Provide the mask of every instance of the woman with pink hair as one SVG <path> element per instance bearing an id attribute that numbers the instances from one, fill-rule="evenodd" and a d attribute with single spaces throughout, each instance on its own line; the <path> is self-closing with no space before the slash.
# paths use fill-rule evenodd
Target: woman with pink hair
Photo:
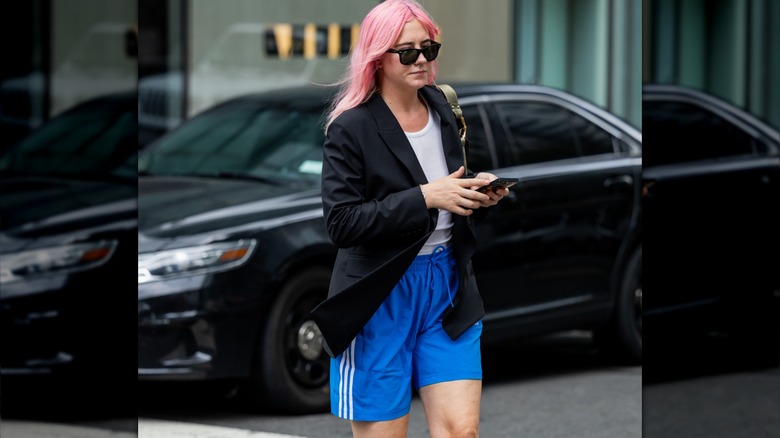
<path id="1" fill-rule="evenodd" d="M 476 190 L 497 177 L 488 173 L 466 174 L 456 120 L 443 92 L 436 86 L 439 29 L 420 4 L 412 0 L 387 0 L 374 7 L 363 20 L 340 90 L 329 109 L 323 159 L 322 184 L 323 208 L 330 239 L 338 246 L 328 297 L 311 312 L 324 338 L 323 346 L 331 357 L 330 385 L 332 414 L 351 421 L 354 437 L 403 437 L 407 435 L 412 389 L 419 391 L 432 437 L 478 437 L 482 376 L 480 346 L 484 310 L 470 260 L 477 246 L 473 222 L 508 193 L 507 188 L 481 193 Z"/>

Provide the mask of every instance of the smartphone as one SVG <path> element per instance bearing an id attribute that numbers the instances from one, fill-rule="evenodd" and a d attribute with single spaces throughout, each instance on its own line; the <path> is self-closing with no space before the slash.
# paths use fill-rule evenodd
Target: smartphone
<path id="1" fill-rule="evenodd" d="M 518 183 L 520 179 L 514 178 L 497 178 L 487 185 L 481 187 L 475 190 L 483 193 L 490 190 L 496 190 L 502 188 L 507 188 L 512 186 Z"/>

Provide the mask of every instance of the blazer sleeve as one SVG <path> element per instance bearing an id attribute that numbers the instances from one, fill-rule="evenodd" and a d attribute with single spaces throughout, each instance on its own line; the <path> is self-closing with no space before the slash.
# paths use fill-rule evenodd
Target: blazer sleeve
<path id="1" fill-rule="evenodd" d="M 323 206 L 326 225 L 331 240 L 340 248 L 377 243 L 396 242 L 417 239 L 434 229 L 435 223 L 428 211 L 422 193 L 417 185 L 407 179 L 394 163 L 379 160 L 372 156 L 372 147 L 384 147 L 372 121 L 345 113 L 330 124 L 327 132 L 323 154 L 322 184 Z M 373 125 L 373 130 L 366 128 L 367 124 Z"/>

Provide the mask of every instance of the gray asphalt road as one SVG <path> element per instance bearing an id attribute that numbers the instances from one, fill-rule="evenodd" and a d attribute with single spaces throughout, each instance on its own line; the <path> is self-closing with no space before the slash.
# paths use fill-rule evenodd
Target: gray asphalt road
<path id="1" fill-rule="evenodd" d="M 641 367 L 616 366 L 598 355 L 587 333 L 573 332 L 532 342 L 507 344 L 483 351 L 484 372 L 485 376 L 481 412 L 481 437 L 615 437 L 624 438 L 641 437 L 642 405 L 642 378 Z M 238 412 L 228 403 L 200 403 L 186 397 L 176 402 L 167 397 L 153 397 L 139 411 L 140 419 L 160 419 L 312 438 L 352 437 L 349 424 L 328 414 L 288 417 Z M 428 432 L 419 398 L 413 398 L 409 437 L 428 437 Z M 141 429 L 140 438 L 154 438 L 153 429 L 160 426 L 149 423 L 150 427 Z M 192 434 L 187 437 L 205 436 Z"/>
<path id="2" fill-rule="evenodd" d="M 720 438 L 780 438 L 780 368 L 767 369 L 703 376 L 677 381 L 645 386 L 643 391 L 644 407 L 644 438 L 684 438 L 697 437 Z"/>
<path id="3" fill-rule="evenodd" d="M 777 349 L 772 350 L 772 343 L 780 342 L 780 338 L 765 338 L 766 342 L 757 346 L 745 341 L 721 336 L 713 336 L 671 348 L 667 342 L 662 360 L 646 361 L 643 382 L 643 438 L 682 438 L 697 437 L 720 438 L 780 438 L 780 370 L 778 366 Z"/>
<path id="4" fill-rule="evenodd" d="M 719 365 L 739 357 L 723 348 L 714 349 L 715 353 L 703 355 L 701 350 L 695 350 L 684 360 L 675 362 L 674 373 L 648 382 L 648 367 L 619 366 L 599 355 L 586 332 L 573 332 L 529 342 L 517 342 L 484 349 L 483 356 L 485 377 L 482 402 L 481 433 L 482 438 L 520 437 L 541 438 L 633 438 L 684 438 L 705 436 L 709 438 L 780 437 L 780 369 L 776 366 L 745 369 Z M 0 435 L 4 438 L 122 438 L 136 436 L 143 438 L 351 438 L 349 423 L 327 414 L 300 416 L 279 416 L 242 409 L 230 398 L 220 398 L 197 385 L 140 387 L 138 418 L 72 422 L 66 425 L 4 419 L 0 424 Z M 409 437 L 427 437 L 428 433 L 420 400 L 414 398 L 410 421 Z"/>

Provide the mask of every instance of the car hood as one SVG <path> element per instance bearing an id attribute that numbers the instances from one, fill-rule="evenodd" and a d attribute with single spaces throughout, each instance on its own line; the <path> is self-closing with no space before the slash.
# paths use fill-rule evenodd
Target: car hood
<path id="1" fill-rule="evenodd" d="M 30 246 L 37 246 L 86 240 L 97 234 L 104 234 L 118 227 L 125 229 L 136 226 L 136 201 L 137 189 L 135 183 L 106 180 L 83 180 L 46 177 L 19 177 L 3 179 L 0 183 L 2 190 L 2 201 L 0 205 L 0 225 L 4 251 L 14 251 Z"/>
<path id="2" fill-rule="evenodd" d="M 319 187 L 292 191 L 289 187 L 273 185 L 261 182 L 200 177 L 179 177 L 141 176 L 138 181 L 139 195 L 139 252 L 143 252 L 209 242 L 235 235 L 246 235 L 286 223 L 322 216 L 321 193 Z"/>

